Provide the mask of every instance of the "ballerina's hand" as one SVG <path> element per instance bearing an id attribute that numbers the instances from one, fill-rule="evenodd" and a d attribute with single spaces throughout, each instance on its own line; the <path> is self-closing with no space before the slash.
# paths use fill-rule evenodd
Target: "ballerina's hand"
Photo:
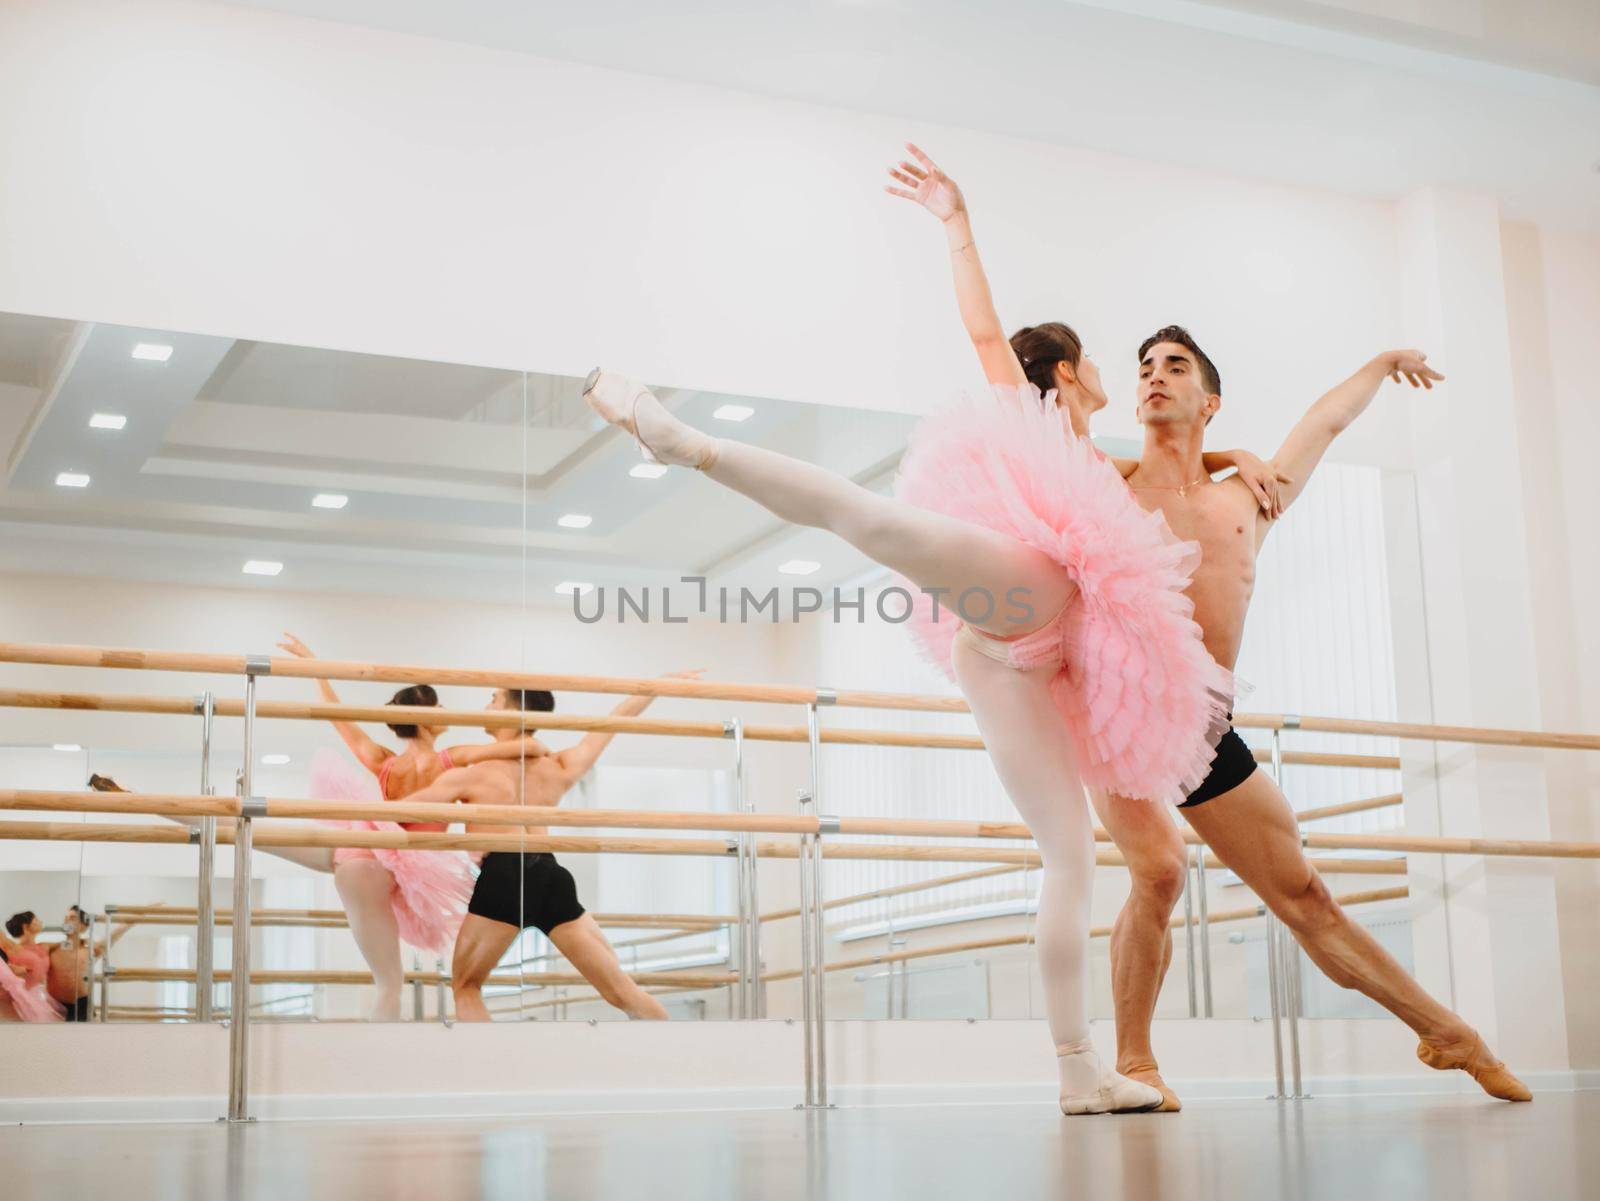
<path id="1" fill-rule="evenodd" d="M 1290 476 L 1283 474 L 1276 464 L 1263 461 L 1248 451 L 1233 451 L 1235 466 L 1240 479 L 1248 486 L 1258 501 L 1264 515 L 1274 521 L 1282 515 L 1284 508 L 1280 488 L 1294 483 Z"/>
<path id="2" fill-rule="evenodd" d="M 888 168 L 888 175 L 906 187 L 886 186 L 885 190 L 891 194 L 914 201 L 926 209 L 943 223 L 966 210 L 964 198 L 958 186 L 923 152 L 913 144 L 907 143 L 906 148 L 921 165 L 902 160 L 899 166 Z"/>
<path id="3" fill-rule="evenodd" d="M 1395 383 L 1409 382 L 1411 386 L 1431 390 L 1433 381 L 1442 381 L 1445 377 L 1426 364 L 1427 355 L 1418 349 L 1393 350 L 1382 356 L 1390 377 Z"/>
<path id="4" fill-rule="evenodd" d="M 314 653 L 299 639 L 288 632 L 284 632 L 284 641 L 278 643 L 277 647 L 296 657 L 311 659 L 315 657 Z"/>

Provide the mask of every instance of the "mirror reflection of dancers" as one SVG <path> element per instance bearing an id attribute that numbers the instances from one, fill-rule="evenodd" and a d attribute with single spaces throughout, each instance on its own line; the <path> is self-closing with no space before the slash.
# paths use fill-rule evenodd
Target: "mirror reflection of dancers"
<path id="1" fill-rule="evenodd" d="M 0 938 L 0 1015 L 6 1020 L 33 1022 L 62 1021 L 65 1015 L 64 1007 L 46 992 L 50 969 L 50 950 L 35 940 L 43 928 L 42 922 L 33 911 L 24 911 L 13 915 L 7 920 Z"/>
<path id="2" fill-rule="evenodd" d="M 521 932 L 530 926 L 540 929 L 572 967 L 582 975 L 607 1003 L 637 1019 L 666 1020 L 666 1009 L 625 972 L 603 931 L 578 900 L 573 876 L 549 853 L 493 852 L 482 856 L 479 874 L 453 955 L 452 982 L 457 1018 L 464 1021 L 492 1020 L 482 996 L 482 986 Z M 593 765 L 615 734 L 596 730 L 568 749 L 518 762 L 500 759 L 446 772 L 431 785 L 403 799 L 414 802 L 555 806 Z M 502 711 L 549 711 L 555 702 L 548 691 L 498 690 L 487 708 Z M 548 828 L 477 823 L 468 818 L 467 832 L 519 835 L 548 834 Z M 609 716 L 637 716 L 647 708 L 654 697 L 640 696 L 626 698 Z M 516 744 L 517 731 L 499 728 L 488 731 L 501 743 Z M 699 679 L 702 668 L 663 674 L 664 679 Z"/>
<path id="3" fill-rule="evenodd" d="M 399 1021 L 403 972 L 399 943 L 403 942 L 440 957 L 452 949 L 474 884 L 466 853 L 341 847 L 331 853 L 331 869 L 354 938 L 374 975 L 376 992 L 370 1020 Z M 376 783 L 350 768 L 344 760 L 324 752 L 312 758 L 309 791 L 314 799 L 397 800 L 421 789 L 451 770 L 489 761 L 544 757 L 549 749 L 533 737 L 518 737 L 441 749 L 435 743 L 450 727 L 391 723 L 388 728 L 405 743 L 399 753 L 379 744 L 353 722 L 334 720 L 331 725 Z M 341 821 L 325 823 L 352 829 L 445 831 L 447 823 Z M 397 691 L 388 705 L 438 707 L 438 696 L 430 685 L 412 685 Z M 308 646 L 288 632 L 278 647 L 299 658 L 316 658 Z M 329 681 L 317 680 L 318 693 L 326 704 L 341 703 Z"/>
<path id="4" fill-rule="evenodd" d="M 367 1016 L 374 1021 L 399 1021 L 404 976 L 401 942 L 440 958 L 450 953 L 474 885 L 466 852 L 391 849 L 257 846 L 257 850 L 333 876 L 354 940 L 374 977 L 375 993 Z M 383 747 L 350 722 L 334 721 L 333 725 L 370 776 L 357 770 L 332 751 L 320 750 L 312 757 L 308 790 L 313 799 L 374 802 L 397 799 L 458 767 L 499 759 L 540 758 L 549 752 L 535 737 L 515 738 L 438 749 L 435 743 L 450 727 L 394 724 L 389 727 L 406 744 L 399 753 Z M 348 829 L 444 831 L 446 824 L 327 820 L 318 824 Z M 436 707 L 439 701 L 432 686 L 416 685 L 399 690 L 388 704 Z M 300 640 L 288 634 L 280 647 L 301 658 L 315 657 Z M 111 778 L 94 774 L 88 783 L 97 791 L 128 792 Z M 341 703 L 327 681 L 318 681 L 320 695 L 329 704 Z M 234 818 L 217 818 L 218 831 L 232 829 Z M 200 819 L 173 817 L 174 821 L 196 828 Z"/>

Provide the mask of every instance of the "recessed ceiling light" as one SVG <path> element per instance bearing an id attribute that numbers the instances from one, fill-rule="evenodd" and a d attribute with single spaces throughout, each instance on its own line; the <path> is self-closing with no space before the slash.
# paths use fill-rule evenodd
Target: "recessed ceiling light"
<path id="1" fill-rule="evenodd" d="M 755 410 L 751 407 L 737 404 L 725 404 L 716 409 L 711 416 L 715 418 L 728 421 L 743 421 L 752 416 Z"/>
<path id="2" fill-rule="evenodd" d="M 779 565 L 777 569 L 782 574 L 806 575 L 811 574 L 820 569 L 821 564 L 815 561 L 797 560 L 791 560 Z"/>
<path id="3" fill-rule="evenodd" d="M 645 479 L 653 479 L 658 478 L 666 473 L 668 469 L 667 465 L 656 463 L 640 463 L 631 468 L 629 472 L 630 477 Z"/>
<path id="4" fill-rule="evenodd" d="M 83 748 L 78 744 L 53 744 L 53 751 L 72 753 L 81 752 Z"/>
<path id="5" fill-rule="evenodd" d="M 60 472 L 56 477 L 55 482 L 57 486 L 71 488 L 86 488 L 91 483 L 91 477 L 87 474 L 75 472 Z"/>
<path id="6" fill-rule="evenodd" d="M 137 360 L 160 362 L 168 362 L 173 352 L 172 345 L 140 342 L 133 348 L 132 357 Z"/>
<path id="7" fill-rule="evenodd" d="M 581 514 L 567 514 L 560 517 L 557 524 L 563 528 L 576 529 L 586 528 L 592 524 L 593 516 Z"/>
<path id="8" fill-rule="evenodd" d="M 275 561 L 250 560 L 243 565 L 242 572 L 248 574 L 266 576 L 277 576 L 283 569 L 283 563 Z"/>
<path id="9" fill-rule="evenodd" d="M 115 430 L 121 430 L 126 427 L 127 420 L 126 416 L 121 414 L 94 413 L 89 420 L 89 426 L 94 429 Z"/>
<path id="10" fill-rule="evenodd" d="M 564 581 L 555 586 L 555 590 L 559 593 L 569 595 L 574 594 L 583 595 L 593 590 L 594 584 L 586 582 Z"/>
<path id="11" fill-rule="evenodd" d="M 349 503 L 349 496 L 341 494 L 321 493 L 314 496 L 311 503 L 314 507 L 333 510 L 343 509 Z"/>
<path id="12" fill-rule="evenodd" d="M 260 761 L 262 765 L 269 766 L 280 766 L 288 764 L 292 759 L 288 754 L 276 753 L 262 755 Z"/>

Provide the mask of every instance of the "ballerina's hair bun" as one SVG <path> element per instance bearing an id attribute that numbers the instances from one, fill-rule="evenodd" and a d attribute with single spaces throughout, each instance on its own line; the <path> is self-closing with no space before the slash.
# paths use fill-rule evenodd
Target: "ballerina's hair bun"
<path id="1" fill-rule="evenodd" d="M 1011 336 L 1010 344 L 1022 365 L 1028 380 L 1036 386 L 1043 396 L 1056 387 L 1055 366 L 1063 361 L 1076 370 L 1082 356 L 1082 343 L 1075 331 L 1064 323 L 1050 322 L 1036 326 L 1024 327 Z"/>

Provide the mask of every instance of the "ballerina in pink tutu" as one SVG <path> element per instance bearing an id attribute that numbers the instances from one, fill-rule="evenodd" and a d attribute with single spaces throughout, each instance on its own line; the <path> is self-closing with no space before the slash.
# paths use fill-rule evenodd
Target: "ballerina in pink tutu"
<path id="1" fill-rule="evenodd" d="M 1158 1090 L 1120 1075 L 1100 1060 L 1089 1039 L 1086 969 L 1094 846 L 1085 782 L 1175 804 L 1204 778 L 1227 724 L 1232 677 L 1207 654 L 1183 593 L 1199 551 L 1173 537 L 1162 519 L 1139 508 L 1121 477 L 1133 468 L 1103 459 L 1088 440 L 1088 417 L 1106 403 L 1097 371 L 1066 326 L 1004 335 L 970 237 L 952 243 L 958 299 L 992 390 L 923 421 L 902 463 L 895 498 L 881 496 L 814 465 L 768 450 L 710 436 L 678 420 L 642 385 L 597 369 L 585 384 L 585 398 L 603 418 L 633 434 L 646 458 L 699 470 L 791 522 L 831 530 L 922 592 L 913 627 L 924 650 L 958 682 L 970 706 L 1001 781 L 1038 843 L 1044 868 L 1036 941 L 1059 1068 L 1061 1109 L 1070 1114 L 1148 1110 L 1163 1102 Z M 1248 468 L 1264 506 L 1271 473 L 1250 456 L 1210 456 L 1207 469 Z M 901 170 L 897 192 L 938 211 L 912 174 Z"/>

